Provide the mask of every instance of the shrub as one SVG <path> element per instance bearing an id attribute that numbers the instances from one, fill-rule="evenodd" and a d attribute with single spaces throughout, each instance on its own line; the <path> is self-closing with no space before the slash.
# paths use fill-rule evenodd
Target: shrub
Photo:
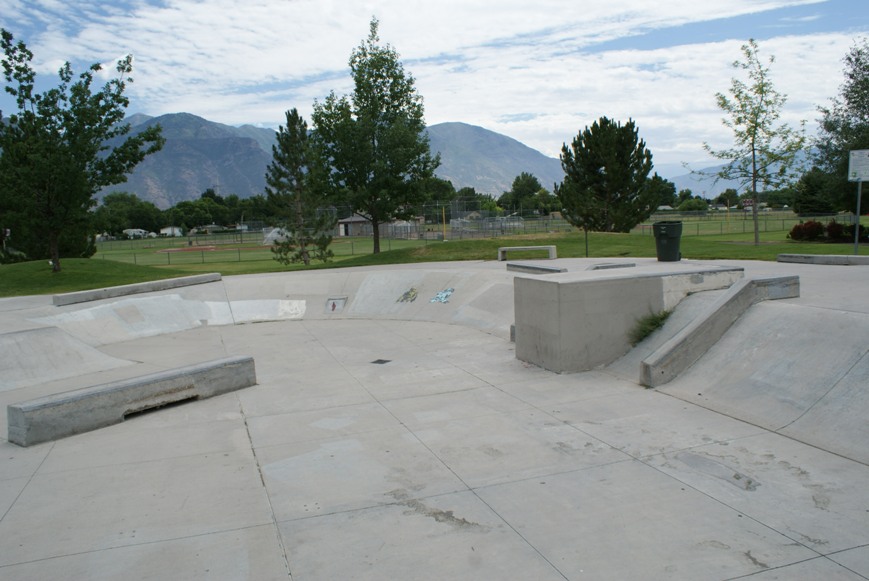
<path id="1" fill-rule="evenodd" d="M 798 241 L 815 241 L 819 240 L 824 236 L 825 230 L 824 225 L 819 222 L 811 220 L 804 223 L 798 224 L 794 226 L 788 236 L 788 238 Z"/>
<path id="2" fill-rule="evenodd" d="M 860 224 L 859 229 L 859 236 L 858 240 L 861 242 L 869 242 L 869 230 L 865 225 Z M 850 242 L 854 240 L 854 224 L 844 227 L 844 234 L 843 241 L 847 241 Z"/>
<path id="3" fill-rule="evenodd" d="M 826 225 L 826 233 L 827 237 L 830 242 L 842 242 L 847 241 L 846 229 L 844 225 L 832 220 Z"/>

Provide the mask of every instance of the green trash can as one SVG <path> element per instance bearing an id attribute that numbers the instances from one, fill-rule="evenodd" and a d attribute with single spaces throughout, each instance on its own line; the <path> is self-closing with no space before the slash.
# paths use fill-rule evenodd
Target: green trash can
<path id="1" fill-rule="evenodd" d="M 680 242 L 682 231 L 682 221 L 660 221 L 653 224 L 653 230 L 656 243 L 656 251 L 658 261 L 674 262 L 681 260 Z"/>

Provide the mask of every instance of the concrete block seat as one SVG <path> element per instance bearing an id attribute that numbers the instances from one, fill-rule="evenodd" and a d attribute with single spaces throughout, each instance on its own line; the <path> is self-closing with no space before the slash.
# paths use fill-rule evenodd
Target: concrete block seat
<path id="1" fill-rule="evenodd" d="M 508 250 L 509 251 L 521 251 L 544 250 L 548 251 L 548 259 L 557 259 L 556 246 L 554 245 L 543 245 L 541 246 L 522 246 L 500 247 L 498 250 L 498 261 L 502 261 L 506 260 Z"/>

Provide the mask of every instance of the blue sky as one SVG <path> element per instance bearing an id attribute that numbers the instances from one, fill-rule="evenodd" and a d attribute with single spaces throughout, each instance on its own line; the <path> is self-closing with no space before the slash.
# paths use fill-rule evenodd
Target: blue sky
<path id="1" fill-rule="evenodd" d="M 728 90 L 741 45 L 753 37 L 759 42 L 762 56 L 776 56 L 771 72 L 775 88 L 789 96 L 782 120 L 794 126 L 806 119 L 808 134 L 816 132 L 817 106 L 830 103 L 843 79 L 842 59 L 856 40 L 869 36 L 869 3 L 865 0 L 547 0 L 502 0 L 496 3 L 467 0 L 370 0 L 361 2 L 348 0 L 0 0 L 0 24 L 35 52 L 37 72 L 49 82 L 66 59 L 79 71 L 95 61 L 109 65 L 127 53 L 134 54 L 134 83 L 129 87 L 130 113 L 162 114 L 184 111 L 230 125 L 252 124 L 275 128 L 293 106 L 309 119 L 314 99 L 323 99 L 331 89 L 342 95 L 352 90 L 347 63 L 351 50 L 367 36 L 370 17 L 379 17 L 381 40 L 395 46 L 424 99 L 428 124 L 458 120 L 506 134 L 552 157 L 581 130 L 602 115 L 619 120 L 634 119 L 653 154 L 657 170 L 667 177 L 684 173 L 682 162 L 699 168 L 712 162 L 702 148 L 704 141 L 719 149 L 729 147 L 731 134 L 722 124 L 714 95 Z M 10 113 L 13 103 L 3 94 L 0 109 Z"/>

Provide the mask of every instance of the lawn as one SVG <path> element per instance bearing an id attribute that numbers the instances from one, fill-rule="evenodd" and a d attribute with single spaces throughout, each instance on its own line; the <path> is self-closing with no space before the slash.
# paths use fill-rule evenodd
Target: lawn
<path id="1" fill-rule="evenodd" d="M 217 272 L 227 275 L 304 270 L 304 265 L 284 266 L 274 261 L 268 248 L 251 241 L 195 246 L 185 241 L 141 240 L 106 244 L 92 259 L 63 259 L 61 273 L 52 273 L 47 261 L 0 265 L 0 297 L 58 293 L 120 285 L 207 272 Z M 310 269 L 336 268 L 354 266 L 409 263 L 480 260 L 496 260 L 498 246 L 556 244 L 559 257 L 586 257 L 586 244 L 583 232 L 539 234 L 469 240 L 432 241 L 418 240 L 382 240 L 382 253 L 373 254 L 370 238 L 337 239 L 332 248 L 336 255 L 332 262 L 313 264 Z M 701 236 L 682 235 L 681 244 L 682 258 L 703 260 L 724 259 L 773 261 L 781 253 L 826 254 L 852 254 L 852 244 L 797 243 L 786 239 L 786 231 L 761 232 L 761 245 L 753 245 L 753 233 L 734 232 Z M 597 258 L 616 257 L 654 257 L 656 253 L 654 236 L 638 234 L 589 233 L 588 256 Z M 541 253 L 512 253 L 509 259 L 540 258 Z"/>

